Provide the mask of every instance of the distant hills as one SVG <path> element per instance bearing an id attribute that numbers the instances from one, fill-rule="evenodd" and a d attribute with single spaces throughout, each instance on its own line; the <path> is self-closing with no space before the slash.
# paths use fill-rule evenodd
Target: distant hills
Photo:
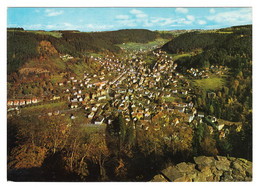
<path id="1" fill-rule="evenodd" d="M 55 31 L 51 32 L 41 31 L 26 31 L 22 28 L 7 28 L 7 55 L 8 73 L 16 71 L 28 60 L 34 58 L 39 58 L 41 55 L 37 49 L 42 41 L 50 42 L 59 54 L 69 54 L 75 57 L 81 57 L 87 52 L 103 52 L 120 53 L 121 49 L 114 44 L 120 44 L 130 42 L 145 43 L 150 41 L 154 41 L 156 38 L 163 37 L 168 37 L 172 34 L 160 34 L 159 32 L 155 32 L 143 29 L 124 30 L 104 32 L 92 32 L 90 33 L 74 31 Z"/>
<path id="2" fill-rule="evenodd" d="M 238 40 L 241 40 L 241 42 L 251 38 L 252 36 L 252 25 L 247 25 L 243 26 L 238 26 L 222 29 L 205 31 L 205 30 L 196 31 L 192 32 L 187 32 L 175 38 L 163 46 L 162 49 L 165 50 L 170 53 L 176 53 L 187 52 L 191 51 L 195 49 L 202 48 L 200 49 L 210 48 L 215 46 L 219 47 L 223 46 L 224 48 L 224 43 L 227 42 L 228 43 L 225 43 L 230 45 L 230 42 L 235 42 L 232 40 L 237 39 L 237 37 L 243 38 Z M 232 46 L 229 46 L 225 48 L 232 47 Z M 243 35 L 243 37 L 240 36 Z"/>
<path id="3" fill-rule="evenodd" d="M 39 50 L 43 41 L 52 48 L 52 52 L 43 54 L 46 56 L 57 56 L 60 54 L 67 54 L 81 58 L 88 53 L 120 53 L 121 49 L 115 44 L 129 43 L 127 42 L 145 43 L 156 40 L 158 38 L 174 38 L 169 42 L 167 43 L 161 48 L 169 53 L 178 54 L 189 52 L 199 49 L 204 53 L 196 57 L 203 55 L 203 59 L 210 60 L 210 63 L 219 63 L 219 59 L 212 59 L 210 54 L 214 51 L 222 51 L 224 56 L 238 54 L 246 54 L 252 57 L 252 25 L 246 25 L 214 30 L 208 30 L 173 31 L 151 31 L 143 29 L 128 29 L 115 31 L 97 32 L 80 32 L 76 30 L 66 31 L 52 31 L 48 32 L 44 31 L 27 31 L 22 28 L 7 28 L 7 65 L 8 73 L 16 72 L 29 60 L 42 58 L 42 54 Z M 186 66 L 200 66 L 197 59 L 191 59 L 191 64 Z"/>
<path id="4" fill-rule="evenodd" d="M 189 68 L 193 67 L 200 68 L 205 68 L 210 66 L 208 65 L 224 65 L 237 68 L 238 63 L 246 63 L 242 59 L 247 59 L 248 63 L 252 58 L 252 25 L 245 25 L 241 26 L 236 26 L 222 29 L 212 30 L 204 30 L 192 32 L 187 32 L 178 36 L 167 43 L 161 48 L 163 50 L 173 54 L 177 54 L 194 53 L 191 55 L 178 59 L 179 64 L 183 65 L 179 67 Z M 242 60 L 244 62 L 239 62 Z"/>

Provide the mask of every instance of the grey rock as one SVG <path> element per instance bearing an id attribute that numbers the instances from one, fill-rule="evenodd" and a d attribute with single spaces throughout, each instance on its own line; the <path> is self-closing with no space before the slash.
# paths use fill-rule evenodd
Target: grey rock
<path id="1" fill-rule="evenodd" d="M 185 177 L 185 173 L 179 171 L 178 168 L 173 166 L 174 167 L 170 167 L 162 171 L 163 174 L 172 181 L 174 181 L 179 178 Z"/>
<path id="2" fill-rule="evenodd" d="M 210 166 L 214 166 L 215 164 L 215 159 L 212 157 L 201 156 L 199 157 L 194 157 L 194 160 L 197 165 L 198 170 L 201 170 L 199 171 L 203 170 L 204 167 Z"/>
<path id="3" fill-rule="evenodd" d="M 209 177 L 213 175 L 209 166 L 204 167 L 201 171 L 201 172 L 205 177 Z"/>
<path id="4" fill-rule="evenodd" d="M 176 166 L 180 172 L 189 172 L 195 169 L 195 164 L 182 162 L 182 163 L 177 164 Z"/>
<path id="5" fill-rule="evenodd" d="M 233 169 L 232 171 L 232 175 L 235 180 L 239 181 L 243 181 L 244 180 L 246 176 L 246 172 L 244 171 L 240 171 L 236 169 Z"/>
<path id="6" fill-rule="evenodd" d="M 198 177 L 194 179 L 194 182 L 206 182 L 207 180 L 205 176 L 205 175 L 202 174 L 204 173 L 199 172 L 197 176 Z"/>
<path id="7" fill-rule="evenodd" d="M 250 182 L 252 181 L 252 177 L 245 177 L 245 181 Z"/>
<path id="8" fill-rule="evenodd" d="M 241 166 L 239 161 L 234 161 L 236 162 L 232 162 L 231 167 L 232 168 L 233 168 L 237 170 L 242 171 L 244 170 L 242 166 Z"/>
<path id="9" fill-rule="evenodd" d="M 232 175 L 232 171 L 225 171 L 223 174 L 222 178 L 221 176 L 221 181 L 228 182 L 234 181 Z"/>
<path id="10" fill-rule="evenodd" d="M 220 176 L 215 175 L 213 179 L 214 182 L 219 182 L 220 180 Z"/>
<path id="11" fill-rule="evenodd" d="M 159 174 L 155 176 L 154 176 L 152 180 L 150 181 L 153 182 L 168 182 L 168 180 L 164 178 L 164 176 L 160 174 Z"/>
<path id="12" fill-rule="evenodd" d="M 248 161 L 244 159 L 231 157 L 216 156 L 216 160 L 212 157 L 201 156 L 197 157 L 193 157 L 196 164 L 192 163 L 187 163 L 183 162 L 178 164 L 174 166 L 169 167 L 162 171 L 162 175 L 156 175 L 151 181 L 158 182 L 168 181 L 179 182 L 192 182 L 190 181 L 199 182 L 216 182 L 221 181 L 225 182 L 240 181 L 252 181 L 252 162 Z"/>
<path id="13" fill-rule="evenodd" d="M 220 161 L 224 161 L 224 162 L 228 161 L 227 157 L 220 156 L 216 156 L 217 160 Z"/>
<path id="14" fill-rule="evenodd" d="M 236 159 L 235 157 L 228 157 L 228 160 L 233 161 L 237 160 Z"/>
<path id="15" fill-rule="evenodd" d="M 214 176 L 212 175 L 207 177 L 206 176 L 206 181 L 209 182 L 213 182 L 214 180 Z"/>
<path id="16" fill-rule="evenodd" d="M 215 165 L 218 170 L 228 171 L 230 166 L 230 161 L 226 160 L 227 161 L 217 161 L 216 160 Z"/>
<path id="17" fill-rule="evenodd" d="M 252 166 L 249 166 L 246 170 L 246 174 L 248 177 L 252 177 Z"/>
<path id="18" fill-rule="evenodd" d="M 201 164 L 208 165 L 212 165 L 210 164 L 214 163 L 215 159 L 212 157 L 201 156 L 197 157 L 194 157 L 194 159 L 195 163 L 199 165 Z"/>
<path id="19" fill-rule="evenodd" d="M 212 173 L 216 176 L 220 176 L 219 177 L 223 175 L 223 171 L 222 170 L 218 170 L 215 166 L 213 167 L 211 167 L 211 169 Z"/>
<path id="20" fill-rule="evenodd" d="M 179 178 L 175 180 L 173 181 L 175 182 L 192 182 L 192 179 L 186 176 L 184 176 Z"/>
<path id="21" fill-rule="evenodd" d="M 194 180 L 197 176 L 198 175 L 198 171 L 196 170 L 192 170 L 194 171 L 191 171 L 187 173 L 186 172 L 186 176 L 190 178 L 194 181 Z"/>
<path id="22" fill-rule="evenodd" d="M 252 162 L 248 161 L 246 165 L 246 167 L 244 167 L 246 171 L 247 176 L 252 178 L 252 170 L 253 172 L 252 166 Z"/>

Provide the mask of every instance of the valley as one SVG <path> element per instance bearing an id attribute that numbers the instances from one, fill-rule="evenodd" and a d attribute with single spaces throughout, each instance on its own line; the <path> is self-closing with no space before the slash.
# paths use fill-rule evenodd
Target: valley
<path id="1" fill-rule="evenodd" d="M 122 30 L 118 31 L 85 33 L 74 31 L 54 31 L 56 32 L 8 30 L 7 95 L 8 155 L 8 168 L 10 180 L 20 180 L 14 176 L 20 171 L 33 180 L 38 180 L 34 174 L 45 176 L 42 181 L 150 181 L 165 168 L 183 162 L 193 162 L 193 157 L 203 156 L 229 156 L 246 159 L 252 162 L 252 48 L 252 25 L 213 30 L 177 32 L 179 31 L 160 32 L 145 30 Z M 50 170 L 54 175 L 47 175 Z"/>

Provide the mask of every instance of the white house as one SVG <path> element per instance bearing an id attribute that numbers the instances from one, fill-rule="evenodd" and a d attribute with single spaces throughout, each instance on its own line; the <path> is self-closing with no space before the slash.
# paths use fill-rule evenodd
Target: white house
<path id="1" fill-rule="evenodd" d="M 25 100 L 20 100 L 20 105 L 25 105 Z"/>
<path id="2" fill-rule="evenodd" d="M 186 91 L 182 91 L 183 96 L 184 95 L 187 95 L 188 92 Z"/>
<path id="3" fill-rule="evenodd" d="M 204 113 L 202 112 L 198 112 L 198 117 L 203 118 L 204 117 Z"/>
<path id="4" fill-rule="evenodd" d="M 37 103 L 37 101 L 38 103 L 37 98 L 33 98 L 32 101 L 32 103 Z"/>
<path id="5" fill-rule="evenodd" d="M 220 125 L 217 125 L 217 128 L 220 132 L 221 128 L 222 130 L 225 125 L 223 124 L 218 124 Z"/>
<path id="6" fill-rule="evenodd" d="M 103 123 L 104 119 L 104 117 L 103 116 L 99 116 L 95 121 L 95 125 L 101 125 Z"/>
<path id="7" fill-rule="evenodd" d="M 74 103 L 71 104 L 71 108 L 77 108 L 78 106 L 78 104 L 74 102 Z"/>
<path id="8" fill-rule="evenodd" d="M 93 106 L 95 107 L 92 107 L 92 111 L 96 112 L 97 111 L 97 107 Z"/>
<path id="9" fill-rule="evenodd" d="M 106 96 L 100 96 L 99 98 L 98 96 L 98 101 L 105 99 L 106 99 Z"/>
<path id="10" fill-rule="evenodd" d="M 72 104 L 74 102 L 78 102 L 77 98 L 72 98 L 71 100 Z"/>
<path id="11" fill-rule="evenodd" d="M 194 120 L 194 115 L 192 114 L 190 114 L 188 115 L 189 119 L 189 123 L 192 122 L 193 118 Z"/>
<path id="12" fill-rule="evenodd" d="M 95 113 L 93 112 L 91 112 L 88 116 L 89 119 L 92 119 L 93 118 Z"/>
<path id="13" fill-rule="evenodd" d="M 13 101 L 9 100 L 7 103 L 8 107 L 9 106 L 13 105 Z"/>
<path id="14" fill-rule="evenodd" d="M 180 112 L 180 113 L 184 113 L 185 109 L 185 107 L 176 107 L 174 108 Z"/>

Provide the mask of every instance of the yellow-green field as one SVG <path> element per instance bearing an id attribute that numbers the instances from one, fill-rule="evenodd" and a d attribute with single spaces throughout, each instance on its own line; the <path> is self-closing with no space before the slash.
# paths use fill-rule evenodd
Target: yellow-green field
<path id="1" fill-rule="evenodd" d="M 225 84 L 226 86 L 226 82 L 225 78 L 221 77 L 212 77 L 212 78 L 196 80 L 193 81 L 194 86 L 197 86 L 202 89 L 211 90 L 216 90 L 222 88 Z"/>
<path id="2" fill-rule="evenodd" d="M 63 76 L 59 74 L 54 74 L 51 78 L 51 80 L 53 83 L 57 83 L 65 81 L 64 80 Z"/>
<path id="3" fill-rule="evenodd" d="M 118 46 L 124 50 L 138 50 L 140 49 L 145 50 L 149 50 L 154 46 L 161 46 L 170 40 L 166 39 L 155 39 L 157 40 L 146 43 L 137 43 L 131 42 L 123 44 L 119 44 L 116 46 Z"/>
<path id="4" fill-rule="evenodd" d="M 167 54 L 167 56 L 169 56 L 173 58 L 175 60 L 177 60 L 184 57 L 190 57 L 194 55 L 195 55 L 195 53 L 193 52 L 185 52 L 187 53 L 179 54 Z M 196 54 L 198 54 L 202 53 L 204 51 L 201 49 L 197 49 L 197 53 Z"/>
<path id="5" fill-rule="evenodd" d="M 176 98 L 171 96 L 169 97 L 165 97 L 163 98 L 165 102 L 172 102 L 176 101 Z"/>
<path id="6" fill-rule="evenodd" d="M 189 53 L 185 53 L 183 54 L 176 55 L 172 56 L 174 57 L 174 60 L 178 60 L 179 58 L 186 57 L 190 57 L 192 55 Z"/>
<path id="7" fill-rule="evenodd" d="M 67 107 L 67 105 L 66 101 L 62 101 L 64 102 L 50 103 L 49 103 L 33 106 L 33 105 L 30 107 L 26 107 L 22 109 L 22 113 L 31 113 L 33 115 L 35 113 L 43 112 L 44 111 L 54 111 L 59 109 L 63 109 Z"/>
<path id="8" fill-rule="evenodd" d="M 31 32 L 36 34 L 45 35 L 49 35 L 57 38 L 61 38 L 62 37 L 62 33 L 58 32 L 54 32 L 40 31 L 23 31 L 26 32 Z"/>

